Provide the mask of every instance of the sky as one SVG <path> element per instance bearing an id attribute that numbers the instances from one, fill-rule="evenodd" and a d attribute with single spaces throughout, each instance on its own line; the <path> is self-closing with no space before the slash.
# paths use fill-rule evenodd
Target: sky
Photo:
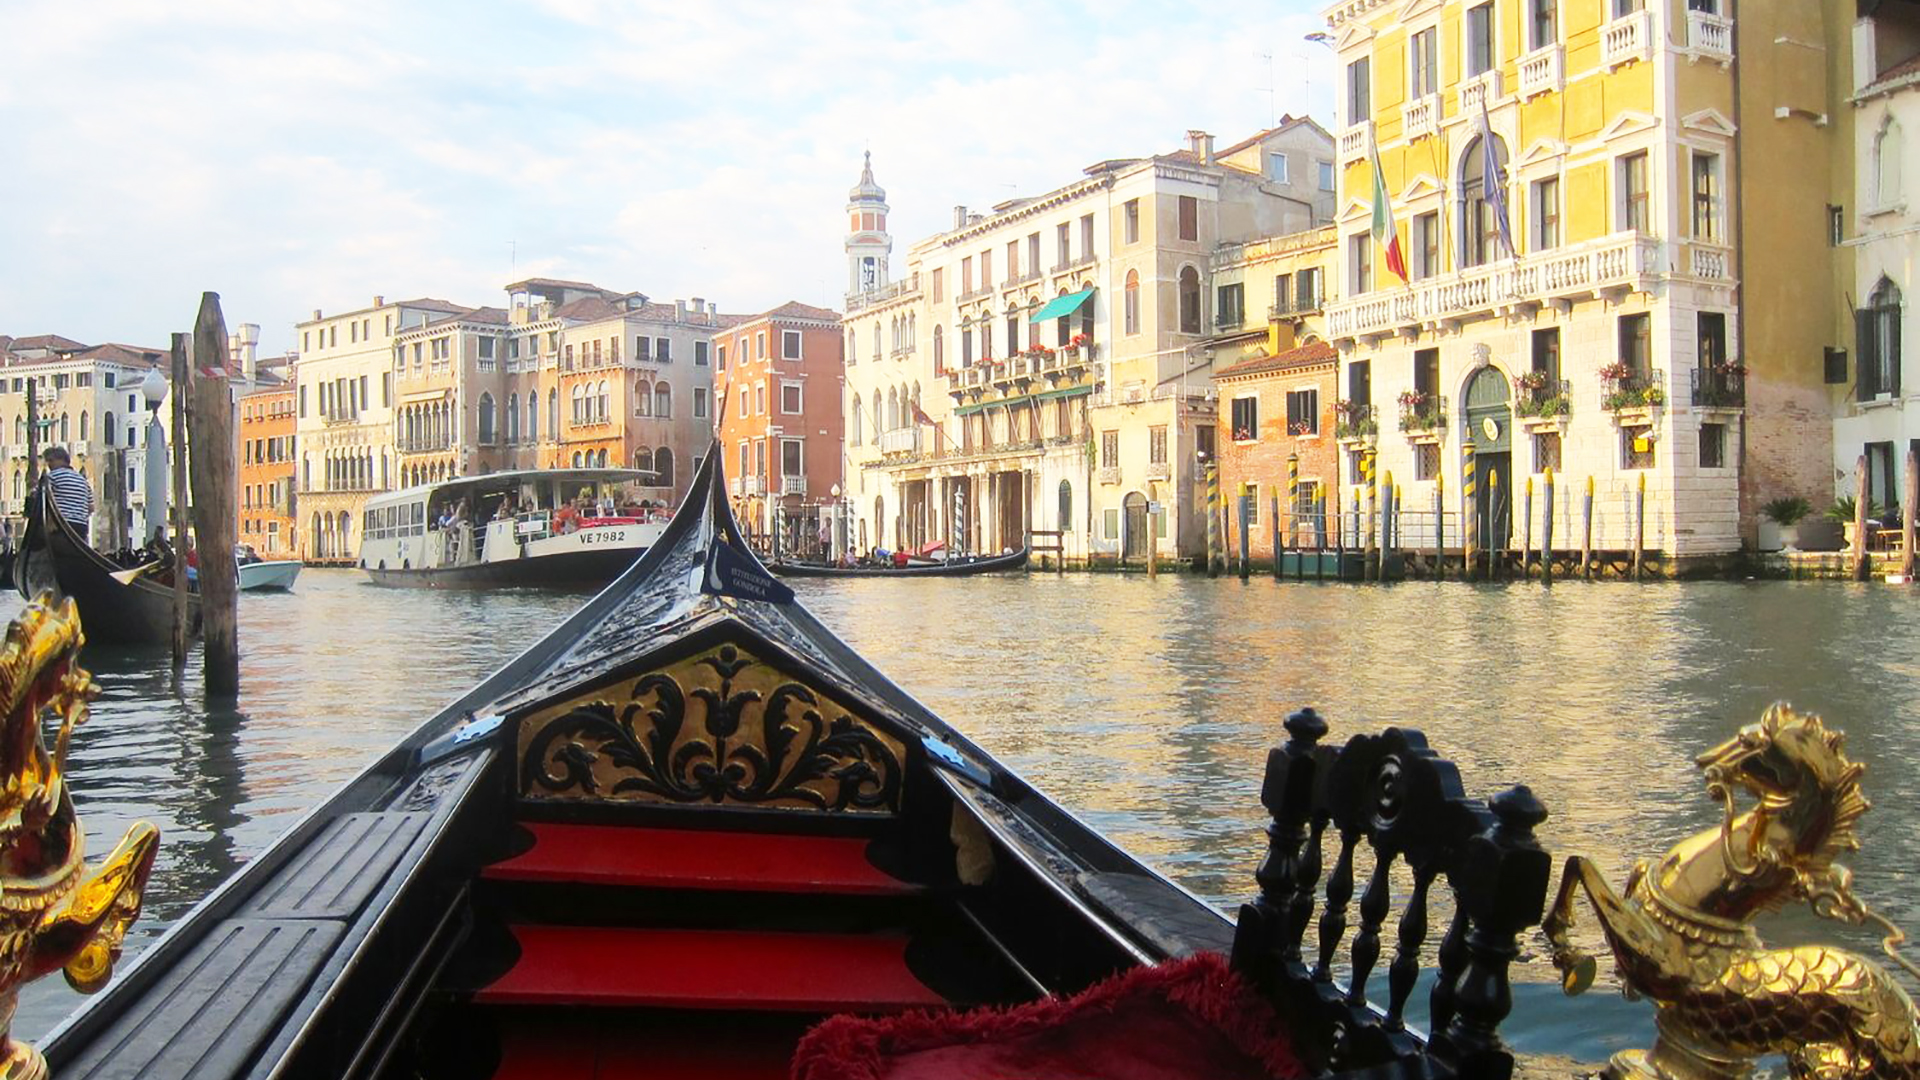
<path id="1" fill-rule="evenodd" d="M 0 332 L 164 347 L 171 331 L 189 329 L 201 290 L 218 291 L 229 323 L 260 323 L 262 354 L 285 351 L 310 313 L 364 308 L 377 295 L 505 306 L 504 284 L 530 275 L 582 280 L 663 300 L 701 296 L 727 312 L 756 313 L 792 299 L 839 309 L 845 286 L 845 201 L 867 149 L 890 204 L 896 269 L 912 243 L 948 226 L 954 204 L 979 208 L 1064 185 L 1095 161 L 1180 149 L 1187 128 L 1207 129 L 1225 146 L 1267 126 L 1276 114 L 1310 115 L 1331 128 L 1335 66 L 1329 49 L 1303 39 L 1322 26 L 1315 6 L 1293 0 L 1218 0 L 1214 3 L 939 2 L 564 0 L 348 3 L 337 0 L 0 0 L 9 46 L 0 104 Z"/>

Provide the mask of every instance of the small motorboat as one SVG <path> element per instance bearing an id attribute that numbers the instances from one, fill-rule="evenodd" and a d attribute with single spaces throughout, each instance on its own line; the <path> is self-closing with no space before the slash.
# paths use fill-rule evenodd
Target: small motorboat
<path id="1" fill-rule="evenodd" d="M 46 1062 L 60 1080 L 298 1078 L 354 1080 L 568 1080 L 613 1077 L 835 1080 L 883 1073 L 853 1058 L 951 1033 L 973 1048 L 1056 1025 L 1090 1024 L 1088 1054 L 1160 1056 L 1190 1070 L 1154 1075 L 1263 1078 L 1360 1068 L 1372 1080 L 1508 1076 L 1514 1062 L 1497 1038 L 1517 936 L 1544 905 L 1544 890 L 1507 864 L 1546 855 L 1507 819 L 1536 819 L 1460 796 L 1454 768 L 1400 734 L 1315 748 L 1327 725 L 1308 710 L 1288 720 L 1292 740 L 1271 758 L 1265 792 L 1276 819 L 1259 898 L 1236 923 L 1086 826 L 884 676 L 812 616 L 756 559 L 731 515 L 716 446 L 657 544 L 597 597 L 400 742 L 190 910 L 43 1041 Z M 1388 908 L 1384 868 L 1360 904 L 1351 995 L 1324 974 L 1345 933 L 1356 843 L 1366 840 L 1387 867 L 1401 851 L 1414 861 L 1419 913 L 1399 922 L 1390 997 L 1377 1008 L 1364 995 Z M 1398 1021 L 1419 970 L 1427 884 L 1469 868 L 1490 886 L 1471 894 L 1451 875 L 1459 912 L 1438 955 L 1431 1043 Z M 1320 977 L 1300 960 L 1324 836 L 1340 850 L 1327 889 L 1344 888 L 1319 935 Z M 1082 1046 L 1042 1039 L 1028 1076 L 1059 1075 Z M 984 1075 L 963 1059 L 941 1075 Z"/>
<path id="2" fill-rule="evenodd" d="M 19 547 L 14 556 L 13 585 L 22 597 L 31 599 L 43 592 L 75 600 L 90 641 L 140 645 L 163 645 L 171 641 L 173 621 L 173 564 L 171 558 L 161 558 L 123 567 L 96 550 L 57 512 L 48 512 L 43 489 L 30 494 L 25 507 L 25 526 Z M 199 633 L 200 599 L 196 592 L 188 595 L 190 633 Z"/>
<path id="3" fill-rule="evenodd" d="M 303 565 L 299 560 L 257 560 L 250 562 L 243 562 L 238 565 L 238 588 L 243 591 L 287 591 L 291 589 Z"/>
<path id="4" fill-rule="evenodd" d="M 842 566 L 790 561 L 776 561 L 768 565 L 770 570 L 784 577 L 830 577 L 968 576 L 1022 569 L 1029 562 L 1030 550 L 1024 547 L 1017 551 L 995 556 L 973 557 L 957 557 L 940 561 L 910 559 L 905 566 L 860 565 Z"/>

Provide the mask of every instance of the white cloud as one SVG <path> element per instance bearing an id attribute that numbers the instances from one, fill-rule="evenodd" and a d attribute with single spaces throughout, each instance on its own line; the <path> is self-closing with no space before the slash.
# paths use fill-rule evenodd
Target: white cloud
<path id="1" fill-rule="evenodd" d="M 1276 55 L 1279 109 L 1302 112 L 1305 72 L 1324 123 L 1335 77 L 1330 55 L 1300 41 L 1318 22 L 1311 9 L 1232 0 L 1204 10 L 1138 3 L 1035 5 L 1004 0 L 883 6 L 840 0 L 687 4 L 680 0 L 537 0 L 528 4 L 264 5 L 248 0 L 34 2 L 8 14 L 10 78 L 0 93 L 0 129 L 9 132 L 9 166 L 1 172 L 0 332 L 159 343 L 189 320 L 200 288 L 221 290 L 229 318 L 263 323 L 264 348 L 283 348 L 309 310 L 361 304 L 377 292 L 497 304 L 508 274 L 548 273 L 666 297 L 701 295 L 741 312 L 793 299 L 836 305 L 844 280 L 842 204 L 868 146 L 893 207 L 897 254 L 946 223 L 956 202 L 978 207 L 1065 184 L 1091 161 L 1174 149 L 1189 126 L 1235 140 L 1268 120 L 1268 52 Z"/>

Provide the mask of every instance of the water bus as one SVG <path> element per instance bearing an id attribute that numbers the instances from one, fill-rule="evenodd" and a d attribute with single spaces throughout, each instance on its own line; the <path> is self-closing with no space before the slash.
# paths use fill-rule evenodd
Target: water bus
<path id="1" fill-rule="evenodd" d="M 365 508 L 359 563 L 375 583 L 386 586 L 459 588 L 510 586 L 598 587 L 614 579 L 662 535 L 670 512 L 629 497 L 632 488 L 655 480 L 653 473 L 622 469 L 554 469 L 504 472 L 439 481 L 372 497 Z"/>

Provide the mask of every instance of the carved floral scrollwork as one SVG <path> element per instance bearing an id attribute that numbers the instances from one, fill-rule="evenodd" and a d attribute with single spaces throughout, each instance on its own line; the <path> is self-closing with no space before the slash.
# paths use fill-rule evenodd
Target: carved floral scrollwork
<path id="1" fill-rule="evenodd" d="M 713 651 L 637 679 L 622 702 L 599 696 L 577 699 L 522 720 L 520 791 L 525 798 L 668 803 L 738 803 L 838 811 L 891 813 L 899 810 L 902 744 L 853 716 L 836 702 L 730 644 Z"/>

